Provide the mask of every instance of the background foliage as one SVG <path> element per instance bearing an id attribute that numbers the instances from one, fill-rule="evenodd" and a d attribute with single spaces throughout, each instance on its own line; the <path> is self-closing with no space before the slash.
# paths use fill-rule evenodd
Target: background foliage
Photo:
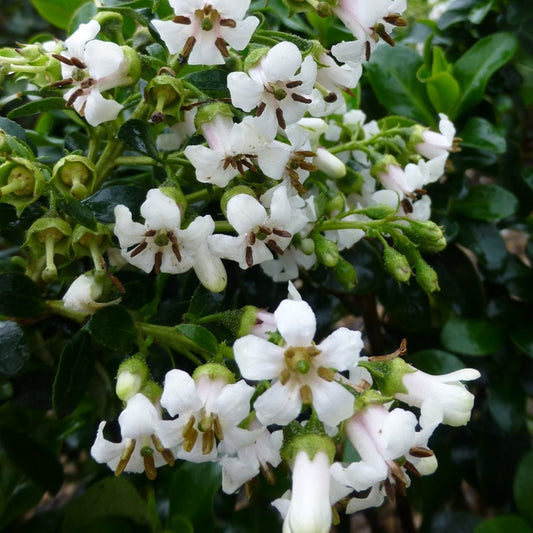
<path id="1" fill-rule="evenodd" d="M 335 320 L 348 316 L 363 328 L 369 354 L 391 352 L 407 337 L 411 362 L 431 373 L 444 373 L 466 366 L 479 368 L 483 378 L 470 387 L 477 395 L 471 424 L 463 428 L 439 428 L 431 442 L 441 465 L 434 475 L 413 482 L 408 501 L 400 498 L 395 505 L 342 521 L 337 531 L 403 531 L 476 533 L 533 532 L 533 453 L 531 449 L 531 398 L 533 394 L 533 239 L 533 35 L 533 6 L 529 0 L 456 0 L 436 21 L 429 19 L 426 2 L 413 3 L 413 17 L 394 48 L 380 47 L 365 70 L 360 106 L 372 119 L 395 113 L 435 127 L 439 113 L 446 113 L 455 122 L 462 150 L 452 156 L 446 182 L 432 185 L 433 219 L 444 227 L 449 247 L 428 260 L 438 273 L 441 291 L 428 297 L 417 284 L 400 285 L 386 275 L 376 245 L 363 240 L 347 256 L 358 272 L 357 287 L 346 292 L 324 268 L 304 278 L 302 295 L 317 312 L 321 336 Z M 16 532 L 125 532 L 172 531 L 269 532 L 279 527 L 278 513 L 269 506 L 275 490 L 262 482 L 255 489 L 251 506 L 220 493 L 217 465 L 185 463 L 174 469 L 163 468 L 154 483 L 133 475 L 114 478 L 87 456 L 99 420 L 116 417 L 121 405 L 114 399 L 112 377 L 123 357 L 135 346 L 131 313 L 162 325 L 175 325 L 185 314 L 191 323 L 205 312 L 248 304 L 273 308 L 287 293 L 283 283 L 266 295 L 261 271 L 246 271 L 239 291 L 214 296 L 191 282 L 130 272 L 118 274 L 128 291 L 121 308 L 104 309 L 94 314 L 82 328 L 66 319 L 48 320 L 41 290 L 23 274 L 14 251 L 24 241 L 24 232 L 40 214 L 37 207 L 26 208 L 19 224 L 13 206 L 0 203 L 0 314 L 7 318 L 0 325 L 0 529 Z M 1 6 L 0 45 L 30 40 L 37 32 L 52 32 L 60 38 L 95 8 L 93 3 L 35 0 Z M 13 122 L 0 117 L 0 127 L 23 135 L 30 145 L 34 132 L 51 134 L 49 155 L 85 141 L 73 129 L 66 131 L 51 102 L 46 112 L 9 115 L 27 130 L 21 133 Z M 109 206 L 119 202 L 137 206 L 144 200 L 144 190 L 126 186 L 123 177 L 72 209 L 71 216 L 110 222 Z M 280 0 L 270 0 L 267 14 L 273 27 L 307 35 L 318 33 L 327 45 L 329 34 L 338 42 L 341 29 L 313 15 L 287 18 L 287 9 Z M 128 25 L 152 2 L 113 0 L 105 4 L 120 9 Z M 151 346 L 151 365 L 155 380 L 162 378 L 173 351 Z M 4 79 L 3 118 L 14 109 L 12 80 Z M 48 289 L 47 299 L 63 293 L 61 278 Z M 143 154 L 151 148 L 146 138 L 135 147 Z M 210 350 L 210 335 L 202 329 L 201 342 Z M 278 479 L 278 485 L 288 485 L 288 477 Z"/>

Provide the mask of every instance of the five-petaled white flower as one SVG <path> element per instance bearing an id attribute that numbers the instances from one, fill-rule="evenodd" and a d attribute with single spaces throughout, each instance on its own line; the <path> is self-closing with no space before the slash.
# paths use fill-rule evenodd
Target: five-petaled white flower
<path id="1" fill-rule="evenodd" d="M 214 222 L 209 215 L 196 217 L 186 229 L 181 229 L 181 214 L 179 206 L 170 198 L 158 189 L 150 189 L 147 194 L 147 199 L 141 206 L 140 211 L 145 220 L 144 224 L 133 221 L 131 211 L 124 205 L 117 205 L 114 212 L 116 221 L 114 232 L 119 239 L 123 257 L 130 263 L 148 273 L 153 270 L 173 274 L 182 273 L 193 268 L 201 283 L 210 290 L 217 292 L 222 291 L 226 284 L 226 272 L 220 259 L 209 252 L 206 239 L 214 231 Z"/>
<path id="2" fill-rule="evenodd" d="M 235 50 L 243 50 L 248 44 L 252 35 L 259 23 L 259 18 L 252 16 L 244 18 L 251 0 L 168 0 L 176 15 L 171 21 L 152 20 L 152 23 L 159 33 L 171 53 L 180 53 L 192 65 L 207 65 L 222 64 L 229 55 L 226 43 Z"/>
<path id="3" fill-rule="evenodd" d="M 60 87 L 74 85 L 64 95 L 67 107 L 72 107 L 93 126 L 115 119 L 123 106 L 114 100 L 104 98 L 101 93 L 106 90 L 131 83 L 132 79 L 128 75 L 131 63 L 120 46 L 115 43 L 102 41 L 94 39 L 100 30 L 99 22 L 92 20 L 88 24 L 83 24 L 65 41 L 66 51 L 52 56 L 61 61 L 62 75 L 63 79 L 51 85 Z"/>
<path id="4" fill-rule="evenodd" d="M 312 100 L 311 95 L 317 72 L 317 66 L 312 57 L 308 55 L 302 62 L 302 56 L 297 46 L 292 43 L 284 41 L 272 47 L 263 58 L 246 73 L 242 72 L 233 72 L 228 75 L 227 82 L 233 105 L 248 112 L 257 107 L 256 114 L 262 118 L 267 135 L 275 135 L 278 126 L 283 129 L 299 120 L 303 116 Z"/>
<path id="5" fill-rule="evenodd" d="M 254 406 L 258 419 L 265 424 L 286 424 L 298 417 L 303 404 L 312 405 L 321 421 L 331 426 L 335 426 L 352 415 L 354 407 L 354 396 L 338 382 L 336 372 L 347 370 L 357 365 L 362 344 L 360 332 L 342 328 L 336 330 L 318 345 L 312 343 L 316 328 L 316 318 L 310 306 L 305 301 L 283 300 L 274 313 L 276 326 L 284 341 L 282 347 L 257 336 L 249 335 L 236 340 L 233 347 L 236 361 L 244 378 L 252 380 L 272 380 L 272 386 L 268 389 L 255 401 Z"/>

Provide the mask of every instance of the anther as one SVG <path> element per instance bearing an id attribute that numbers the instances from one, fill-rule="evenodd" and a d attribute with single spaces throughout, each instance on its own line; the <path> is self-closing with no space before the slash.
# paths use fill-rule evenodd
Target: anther
<path id="1" fill-rule="evenodd" d="M 270 239 L 266 241 L 266 245 L 273 251 L 277 253 L 279 255 L 283 255 L 284 253 L 283 249 L 281 249 L 279 245 L 272 239 Z"/>
<path id="2" fill-rule="evenodd" d="M 299 80 L 296 80 L 288 82 L 285 84 L 287 88 L 292 89 L 302 85 L 303 83 L 303 81 Z"/>
<path id="3" fill-rule="evenodd" d="M 84 90 L 80 88 L 81 89 L 78 89 L 71 95 L 66 103 L 67 108 L 68 107 L 72 107 L 72 106 L 77 98 L 83 94 Z"/>
<path id="4" fill-rule="evenodd" d="M 172 22 L 179 24 L 190 25 L 191 23 L 191 21 L 189 17 L 181 15 L 176 15 L 172 20 Z"/>
<path id="5" fill-rule="evenodd" d="M 202 438 L 202 452 L 204 455 L 208 455 L 212 450 L 214 446 L 215 440 L 215 435 L 213 430 L 212 429 L 208 429 L 207 431 L 203 433 Z"/>
<path id="6" fill-rule="evenodd" d="M 154 270 L 156 274 L 160 274 L 161 263 L 162 265 L 163 252 L 159 250 L 155 255 L 154 260 Z"/>
<path id="7" fill-rule="evenodd" d="M 283 386 L 284 385 L 290 380 L 291 374 L 290 370 L 286 368 L 282 370 L 279 376 L 280 382 Z"/>
<path id="8" fill-rule="evenodd" d="M 73 66 L 73 63 L 70 58 L 57 54 L 51 54 L 53 58 L 54 58 L 63 63 L 69 66 Z"/>
<path id="9" fill-rule="evenodd" d="M 125 448 L 122 453 L 118 464 L 114 472 L 115 476 L 118 476 L 122 474 L 128 463 L 135 448 L 136 443 L 136 439 L 132 439 L 129 443 Z"/>
<path id="10" fill-rule="evenodd" d="M 272 231 L 275 235 L 286 238 L 290 238 L 291 237 L 291 233 L 287 231 L 278 229 L 279 228 L 273 228 Z"/>
<path id="11" fill-rule="evenodd" d="M 275 112 L 278 124 L 280 128 L 285 129 L 286 129 L 286 123 L 284 118 L 282 109 L 278 107 Z"/>
<path id="12" fill-rule="evenodd" d="M 73 84 L 74 82 L 73 78 L 68 78 L 60 80 L 54 82 L 50 84 L 51 87 L 55 87 L 62 88 Z"/>
<path id="13" fill-rule="evenodd" d="M 182 259 L 177 239 L 175 235 L 172 231 L 168 231 L 167 235 L 172 245 L 172 250 L 178 261 L 180 263 Z"/>
<path id="14" fill-rule="evenodd" d="M 313 401 L 313 397 L 311 388 L 307 385 L 303 385 L 299 390 L 300 396 L 301 399 L 303 404 L 312 404 Z"/>
<path id="15" fill-rule="evenodd" d="M 261 102 L 258 106 L 256 110 L 256 115 L 257 117 L 261 116 L 264 111 L 266 107 L 266 103 L 265 102 Z"/>
<path id="16" fill-rule="evenodd" d="M 229 53 L 224 40 L 220 37 L 215 40 L 215 45 L 222 55 L 224 57 L 229 57 Z"/>
<path id="17" fill-rule="evenodd" d="M 248 267 L 250 268 L 252 267 L 254 263 L 253 258 L 253 250 L 251 246 L 247 246 L 245 250 L 245 260 Z"/>
<path id="18" fill-rule="evenodd" d="M 181 54 L 184 58 L 187 58 L 191 52 L 196 42 L 196 38 L 194 36 L 190 36 L 186 41 Z"/>
<path id="19" fill-rule="evenodd" d="M 87 68 L 87 65 L 79 59 L 75 57 L 71 57 L 70 60 L 73 65 L 78 68 L 83 70 Z"/>
<path id="20" fill-rule="evenodd" d="M 310 104 L 312 101 L 313 100 L 297 93 L 291 93 L 291 98 L 295 101 L 307 104 Z"/>
<path id="21" fill-rule="evenodd" d="M 329 368 L 321 366 L 317 368 L 317 375 L 321 378 L 328 382 L 332 382 L 335 378 L 335 372 Z"/>
<path id="22" fill-rule="evenodd" d="M 143 241 L 139 244 L 131 251 L 130 256 L 132 258 L 136 256 L 142 252 L 146 249 L 148 245 L 146 241 Z"/>
<path id="23" fill-rule="evenodd" d="M 418 458 L 425 458 L 433 456 L 434 454 L 433 450 L 432 450 L 428 448 L 416 446 L 414 446 L 410 448 L 409 453 L 411 455 Z"/>
<path id="24" fill-rule="evenodd" d="M 237 27 L 236 26 L 236 21 L 232 19 L 221 19 L 219 24 L 222 26 L 233 28 Z"/>

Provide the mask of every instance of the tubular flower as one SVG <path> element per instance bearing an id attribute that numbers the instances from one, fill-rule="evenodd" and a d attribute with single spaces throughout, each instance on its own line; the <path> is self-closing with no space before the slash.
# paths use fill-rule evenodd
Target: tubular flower
<path id="1" fill-rule="evenodd" d="M 64 95 L 67 107 L 72 107 L 93 126 L 115 119 L 123 106 L 114 100 L 104 98 L 101 93 L 106 90 L 131 83 L 132 79 L 128 75 L 131 63 L 120 46 L 115 43 L 102 41 L 94 39 L 100 30 L 99 22 L 92 20 L 86 24 L 81 24 L 77 31 L 64 41 L 67 50 L 59 54 L 52 55 L 61 62 L 62 75 L 63 79 L 52 84 L 59 87 L 72 86 Z"/>
<path id="2" fill-rule="evenodd" d="M 107 302 L 102 302 L 96 301 L 102 296 L 103 288 L 103 283 L 95 278 L 93 274 L 83 274 L 75 279 L 63 297 L 64 306 L 68 309 L 75 311 L 89 314 L 94 312 L 99 309 L 106 306 L 120 303 L 120 298 Z"/>
<path id="3" fill-rule="evenodd" d="M 233 347 L 236 361 L 244 378 L 252 380 L 272 380 L 272 386 L 263 393 L 255 402 L 254 406 L 258 419 L 265 425 L 273 423 L 284 425 L 295 419 L 299 414 L 303 404 L 312 404 L 320 420 L 333 427 L 353 414 L 354 396 L 338 382 L 336 371 L 347 370 L 357 365 L 362 344 L 360 332 L 339 328 L 316 346 L 312 341 L 316 328 L 316 318 L 310 306 L 305 301 L 283 300 L 274 313 L 276 326 L 284 342 L 282 347 L 257 336 L 249 335 L 236 340 Z"/>
<path id="4" fill-rule="evenodd" d="M 251 16 L 244 18 L 251 0 L 170 0 L 170 4 L 174 10 L 176 16 L 170 21 L 153 20 L 152 23 L 160 34 L 171 53 L 180 53 L 192 65 L 209 65 L 222 64 L 229 55 L 227 45 L 236 50 L 242 50 L 247 46 L 252 35 L 259 23 L 257 17 Z"/>
<path id="5" fill-rule="evenodd" d="M 214 222 L 209 215 L 195 218 L 186 229 L 181 229 L 181 212 L 177 204 L 158 189 L 150 189 L 147 194 L 147 199 L 141 206 L 140 211 L 145 220 L 144 224 L 133 221 L 130 210 L 124 205 L 115 206 L 115 216 L 116 222 L 114 231 L 119 240 L 123 257 L 130 263 L 148 273 L 153 269 L 156 273 L 163 272 L 173 274 L 182 273 L 193 268 L 201 283 L 212 291 L 217 292 L 223 289 L 226 283 L 226 273 L 221 260 L 210 253 L 207 247 L 206 239 L 214 231 Z"/>

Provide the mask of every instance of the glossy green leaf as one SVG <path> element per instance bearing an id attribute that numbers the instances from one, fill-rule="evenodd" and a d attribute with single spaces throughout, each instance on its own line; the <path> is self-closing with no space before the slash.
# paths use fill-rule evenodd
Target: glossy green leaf
<path id="1" fill-rule="evenodd" d="M 391 113 L 405 116 L 422 122 L 427 125 L 435 125 L 435 119 L 433 110 L 427 95 L 425 86 L 417 78 L 416 74 L 422 64 L 422 59 L 417 52 L 405 46 L 399 45 L 393 48 L 384 46 L 380 47 L 373 53 L 372 58 L 368 63 L 366 69 L 369 80 L 380 103 Z"/>
<path id="2" fill-rule="evenodd" d="M 507 217 L 515 213 L 518 207 L 519 202 L 515 195 L 502 187 L 491 184 L 473 186 L 464 197 L 451 200 L 451 208 L 452 212 L 457 213 L 472 219 L 481 220 L 492 221 Z"/>
<path id="3" fill-rule="evenodd" d="M 74 199 L 63 199 L 58 201 L 58 206 L 62 212 L 73 218 L 76 222 L 89 229 L 96 231 L 97 227 L 97 220 L 89 208 Z"/>
<path id="4" fill-rule="evenodd" d="M 451 115 L 454 108 L 457 104 L 461 92 L 458 83 L 450 72 L 441 72 L 434 75 L 423 81 L 426 85 L 428 97 L 437 112 Z"/>
<path id="5" fill-rule="evenodd" d="M 196 87 L 208 96 L 215 98 L 220 98 L 229 96 L 229 91 L 227 85 L 227 72 L 220 69 L 213 69 L 202 70 L 186 75 L 185 79 Z"/>
<path id="6" fill-rule="evenodd" d="M 114 305 L 101 309 L 93 314 L 87 323 L 84 327 L 100 345 L 119 351 L 127 352 L 134 348 L 136 338 L 136 328 L 130 315 L 122 306 Z"/>
<path id="7" fill-rule="evenodd" d="M 516 506 L 521 515 L 531 524 L 533 524 L 533 507 L 530 502 L 533 502 L 533 452 L 531 451 L 524 456 L 520 462 L 515 475 L 513 487 L 513 492 Z"/>
<path id="8" fill-rule="evenodd" d="M 65 109 L 65 100 L 61 97 L 51 97 L 37 100 L 28 103 L 20 106 L 14 109 L 8 114 L 8 118 L 18 118 L 47 112 L 51 110 L 60 109 Z"/>
<path id="9" fill-rule="evenodd" d="M 151 157 L 156 160 L 159 160 L 159 155 L 151 128 L 148 122 L 137 119 L 132 119 L 125 122 L 120 128 L 117 136 L 131 148 L 143 154 Z"/>
<path id="10" fill-rule="evenodd" d="M 140 187 L 123 185 L 113 185 L 99 190 L 95 193 L 81 202 L 81 205 L 89 208 L 98 221 L 105 223 L 112 223 L 115 221 L 114 212 L 115 205 L 121 204 L 126 206 L 136 215 L 139 211 L 140 205 L 146 200 L 146 190 Z"/>
<path id="11" fill-rule="evenodd" d="M 510 334 L 510 338 L 517 348 L 530 357 L 533 358 L 533 328 L 528 324 L 519 326 L 513 329 Z"/>
<path id="12" fill-rule="evenodd" d="M 469 319 L 458 317 L 453 317 L 446 322 L 441 333 L 441 342 L 446 349 L 459 354 L 471 356 L 485 356 L 499 349 L 503 343 L 505 338 L 503 331 L 496 325 L 485 319 Z"/>
<path id="13" fill-rule="evenodd" d="M 498 154 L 504 153 L 507 145 L 505 135 L 500 132 L 494 125 L 484 118 L 478 117 L 471 117 L 468 121 L 460 133 L 461 141 L 461 146 L 465 146 L 480 149 L 489 150 Z"/>
<path id="14" fill-rule="evenodd" d="M 500 376 L 498 380 L 494 380 L 489 386 L 488 397 L 488 403 L 489 409 L 494 419 L 502 431 L 509 433 L 518 431 L 523 427 L 525 414 L 526 400 L 526 396 L 524 391 L 518 383 L 518 376 L 508 374 L 504 376 Z"/>
<path id="15" fill-rule="evenodd" d="M 0 314 L 15 317 L 30 317 L 38 314 L 44 311 L 45 303 L 37 286 L 32 280 L 23 274 L 19 273 L 5 273 L 0 275 Z"/>
<path id="16" fill-rule="evenodd" d="M 9 376 L 15 375 L 24 365 L 31 355 L 22 329 L 15 322 L 7 321 L 0 321 L 0 375 Z"/>
<path id="17" fill-rule="evenodd" d="M 53 387 L 53 407 L 61 418 L 71 413 L 79 403 L 83 397 L 88 384 L 91 378 L 96 358 L 92 345 L 91 337 L 85 330 L 81 329 L 67 343 L 60 354 L 59 361 Z"/>
<path id="18" fill-rule="evenodd" d="M 482 523 L 475 529 L 474 533 L 533 533 L 533 531 L 524 520 L 523 518 L 517 515 L 512 515 L 510 516 L 500 516 L 486 521 Z"/>
<path id="19" fill-rule="evenodd" d="M 172 521 L 174 516 L 185 517 L 194 525 L 194 531 L 214 531 L 213 501 L 221 485 L 221 478 L 220 465 L 213 463 L 197 463 L 185 462 L 178 468 L 173 476 L 169 494 L 170 498 L 169 521 Z"/>
<path id="20" fill-rule="evenodd" d="M 213 355 L 216 353 L 218 346 L 218 342 L 215 336 L 210 331 L 203 327 L 193 324 L 181 324 L 176 327 L 180 332 L 195 343 L 202 349 Z"/>
<path id="21" fill-rule="evenodd" d="M 18 123 L 4 117 L 0 117 L 0 129 L 4 130 L 8 135 L 12 136 L 21 141 L 30 148 L 33 153 L 36 154 L 36 149 L 32 144 L 27 137 L 25 129 L 21 127 Z"/>
<path id="22" fill-rule="evenodd" d="M 461 91 L 461 98 L 454 112 L 449 115 L 453 119 L 462 114 L 467 110 L 481 102 L 488 81 L 492 74 L 508 62 L 514 55 L 517 45 L 516 37 L 509 33 L 502 32 L 489 35 L 476 42 L 455 64 L 453 68 L 454 78 L 458 81 Z"/>
<path id="23" fill-rule="evenodd" d="M 70 19 L 74 13 L 86 0 L 31 0 L 33 5 L 42 17 L 47 21 L 61 29 L 67 29 Z"/>

